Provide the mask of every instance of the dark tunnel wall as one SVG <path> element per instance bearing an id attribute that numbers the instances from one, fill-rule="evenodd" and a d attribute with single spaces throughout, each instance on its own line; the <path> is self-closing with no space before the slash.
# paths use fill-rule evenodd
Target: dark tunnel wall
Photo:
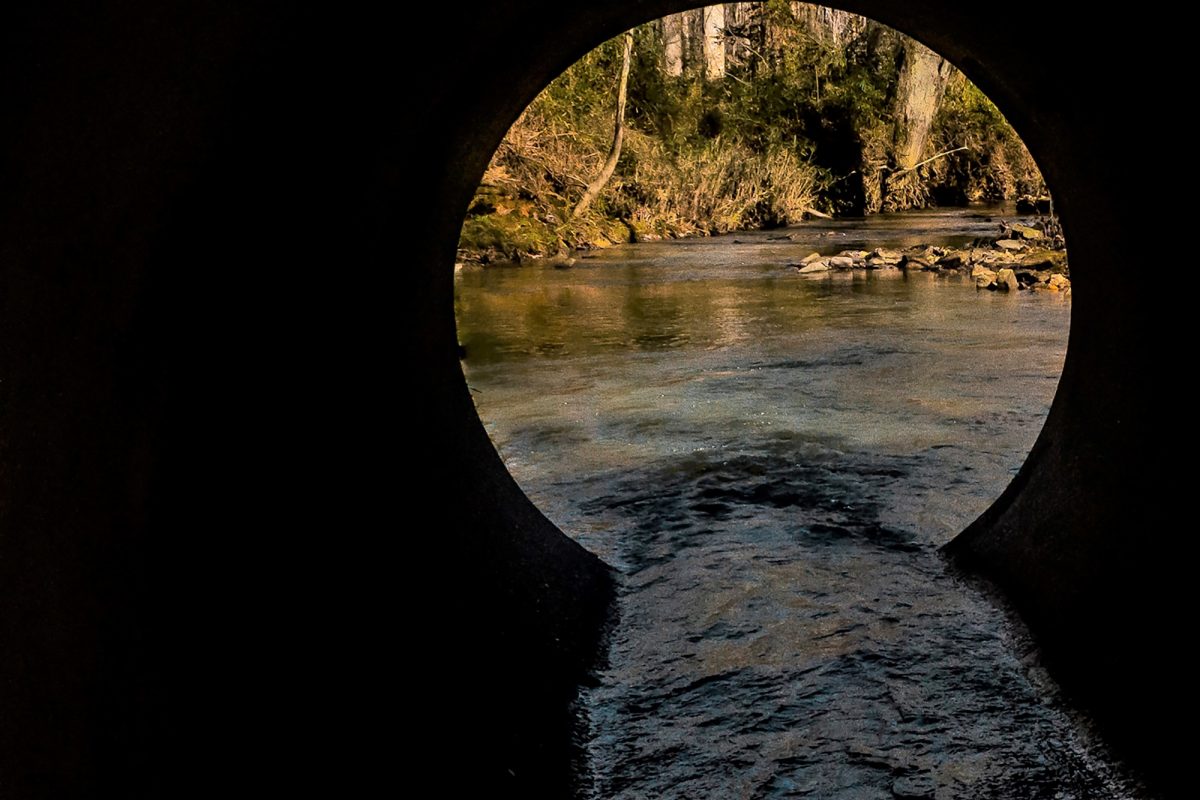
<path id="1" fill-rule="evenodd" d="M 668 0 L 571 6 L 515 0 L 403 10 L 306 10 L 271 2 L 49 3 L 3 12 L 0 98 L 0 777 L 5 797 L 182 796 L 407 783 L 430 774 L 452 791 L 488 785 L 493 795 L 562 792 L 571 756 L 568 699 L 593 662 L 613 587 L 607 568 L 552 528 L 506 474 L 475 414 L 456 360 L 450 267 L 462 214 L 490 153 L 516 114 L 552 76 L 607 36 L 687 4 Z M 1075 302 L 1067 365 L 1045 431 L 1015 483 L 949 550 L 963 568 L 995 580 L 1031 624 L 1060 680 L 1167 792 L 1182 776 L 1181 746 L 1160 722 L 1179 713 L 1188 685 L 1175 643 L 1188 629 L 1185 473 L 1172 466 L 1190 444 L 1178 373 L 1159 364 L 1190 364 L 1188 343 L 1170 323 L 1188 318 L 1168 276 L 1148 273 L 1145 208 L 1172 219 L 1177 171 L 1160 125 L 1147 125 L 1147 79 L 1174 76 L 1172 27 L 1150 13 L 1082 17 L 1048 8 L 1028 12 L 937 0 L 844 2 L 844 6 L 912 33 L 953 60 L 996 101 L 1033 150 L 1055 192 L 1071 244 Z M 448 47 L 444 59 L 416 54 L 413 37 Z M 420 739 L 416 754 L 399 745 L 401 733 Z"/>

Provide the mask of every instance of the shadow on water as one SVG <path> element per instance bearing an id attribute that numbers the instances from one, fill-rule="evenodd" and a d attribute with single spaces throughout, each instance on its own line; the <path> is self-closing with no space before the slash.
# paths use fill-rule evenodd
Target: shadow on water
<path id="1" fill-rule="evenodd" d="M 608 665 L 580 697 L 585 757 L 578 790 L 589 797 L 1048 798 L 1136 797 L 1136 786 L 1060 705 L 1023 638 L 989 600 L 948 573 L 937 549 L 991 503 L 1015 473 L 1044 421 L 1064 357 L 1070 302 L 1051 294 L 977 292 L 968 281 L 925 274 L 857 273 L 806 279 L 786 266 L 815 249 L 957 243 L 994 229 L 982 212 L 942 211 L 726 237 L 614 248 L 569 270 L 530 268 L 461 272 L 457 278 L 460 337 L 467 349 L 466 374 L 482 418 L 510 470 L 547 516 L 621 571 L 620 620 L 613 631 Z"/>
<path id="2" fill-rule="evenodd" d="M 583 698 L 591 724 L 589 796 L 902 797 L 1061 798 L 1121 797 L 1128 783 L 1058 705 L 1052 688 L 1038 683 L 1019 652 L 1027 646 L 1006 627 L 986 600 L 948 575 L 935 546 L 888 515 L 890 499 L 899 486 L 925 491 L 920 464 L 929 454 L 900 457 L 813 447 L 798 460 L 794 442 L 783 440 L 728 458 L 718 450 L 658 462 L 574 485 L 582 514 L 608 520 L 620 537 L 612 554 L 623 575 L 622 621 L 614 635 L 612 660 L 602 682 Z"/>

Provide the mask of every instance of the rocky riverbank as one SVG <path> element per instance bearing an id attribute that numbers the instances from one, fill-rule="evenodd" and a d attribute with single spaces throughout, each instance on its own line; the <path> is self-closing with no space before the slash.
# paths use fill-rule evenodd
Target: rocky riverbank
<path id="1" fill-rule="evenodd" d="M 997 236 L 977 240 L 965 248 L 920 246 L 899 250 L 879 248 L 872 251 L 845 250 L 831 256 L 813 252 L 800 261 L 789 265 L 803 275 L 816 277 L 848 270 L 894 269 L 968 275 L 980 289 L 1003 291 L 1037 290 L 1070 292 L 1070 282 L 1067 256 L 1057 223 L 1052 217 L 1020 223 L 1003 223 Z"/>

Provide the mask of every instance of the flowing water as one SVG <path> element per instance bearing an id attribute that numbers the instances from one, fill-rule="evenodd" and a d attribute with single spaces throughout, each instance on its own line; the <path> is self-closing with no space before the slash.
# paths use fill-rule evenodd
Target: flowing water
<path id="1" fill-rule="evenodd" d="M 580 699 L 582 760 L 578 793 L 593 798 L 1112 798 L 1141 796 L 1135 784 L 1062 704 L 1027 641 L 988 598 L 952 575 L 937 550 L 989 505 L 1015 474 L 1041 428 L 1062 369 L 1071 302 L 1060 294 L 978 292 L 967 278 L 892 271 L 803 276 L 787 266 L 811 252 L 924 243 L 957 245 L 997 230 L 982 214 L 957 210 L 886 216 L 769 232 L 611 248 L 562 271 L 545 266 L 460 270 L 456 294 L 464 369 L 481 417 L 505 462 L 527 493 L 555 523 L 620 571 L 621 594 L 608 663 Z"/>

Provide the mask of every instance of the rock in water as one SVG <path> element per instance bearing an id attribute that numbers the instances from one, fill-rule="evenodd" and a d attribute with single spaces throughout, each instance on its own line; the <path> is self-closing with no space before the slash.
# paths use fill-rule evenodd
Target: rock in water
<path id="1" fill-rule="evenodd" d="M 1043 232 L 1036 228 L 1024 225 L 1015 224 L 1011 226 L 1011 230 L 1014 236 L 1026 240 L 1034 240 L 1044 238 Z"/>
<path id="2" fill-rule="evenodd" d="M 825 272 L 830 269 L 829 264 L 822 260 L 817 260 L 809 263 L 799 269 L 800 274 L 808 274 L 820 272 Z"/>
<path id="3" fill-rule="evenodd" d="M 1056 273 L 1050 276 L 1048 282 L 1048 288 L 1053 291 L 1062 291 L 1070 288 L 1070 281 L 1066 276 Z"/>
<path id="4" fill-rule="evenodd" d="M 865 266 L 872 269 L 893 268 L 898 266 L 904 258 L 903 254 L 897 251 L 882 249 L 884 248 L 878 248 L 871 252 L 865 260 Z"/>
<path id="5" fill-rule="evenodd" d="M 975 266 L 971 273 L 971 277 L 975 280 L 977 288 L 985 289 L 994 287 L 997 277 L 997 273 L 981 266 Z"/>
<path id="6" fill-rule="evenodd" d="M 966 260 L 971 265 L 988 262 L 994 256 L 994 251 L 989 250 L 978 247 L 972 247 L 967 254 Z"/>
<path id="7" fill-rule="evenodd" d="M 837 269 L 852 269 L 855 263 L 853 258 L 842 256 L 835 256 L 826 260 L 828 268 Z"/>
<path id="8" fill-rule="evenodd" d="M 902 269 L 915 271 L 924 270 L 931 268 L 933 261 L 921 255 L 906 255 L 899 265 Z"/>
<path id="9" fill-rule="evenodd" d="M 1013 270 L 1005 268 L 996 273 L 996 288 L 1006 291 L 1016 291 L 1020 288 L 1020 284 Z"/>
<path id="10" fill-rule="evenodd" d="M 1015 270 L 1017 279 L 1023 288 L 1035 285 L 1043 280 L 1042 276 L 1037 271 L 1025 269 Z"/>
<path id="11" fill-rule="evenodd" d="M 820 254 L 816 252 L 813 252 L 801 260 L 800 264 L 809 264 L 819 260 L 822 258 Z"/>
<path id="12" fill-rule="evenodd" d="M 995 246 L 1001 249 L 1014 251 L 1023 249 L 1025 246 L 1022 242 L 1014 239 L 1000 239 L 995 242 Z"/>
<path id="13" fill-rule="evenodd" d="M 951 253 L 941 257 L 935 265 L 939 268 L 949 270 L 957 270 L 962 268 L 964 264 L 962 255 L 957 253 Z"/>

